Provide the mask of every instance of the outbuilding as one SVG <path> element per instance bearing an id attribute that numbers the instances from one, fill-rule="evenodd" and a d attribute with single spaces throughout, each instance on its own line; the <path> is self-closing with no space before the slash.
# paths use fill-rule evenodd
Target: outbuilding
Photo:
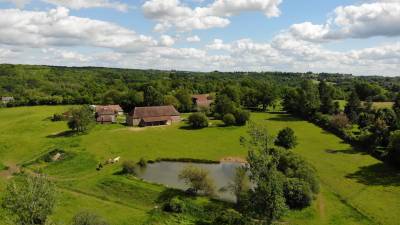
<path id="1" fill-rule="evenodd" d="M 181 121 L 180 113 L 172 106 L 153 106 L 149 107 L 135 107 L 133 111 L 127 115 L 127 125 L 134 126 L 139 126 L 143 127 L 150 126 L 169 125 L 175 122 Z"/>

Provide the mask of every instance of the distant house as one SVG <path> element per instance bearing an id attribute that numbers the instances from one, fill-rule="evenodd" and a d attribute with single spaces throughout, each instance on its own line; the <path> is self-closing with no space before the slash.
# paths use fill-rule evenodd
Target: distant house
<path id="1" fill-rule="evenodd" d="M 105 124 L 103 123 L 116 123 L 117 121 L 117 116 L 123 114 L 123 112 L 122 108 L 118 105 L 111 105 L 103 106 L 99 105 L 95 107 L 96 121 L 99 123 Z"/>
<path id="2" fill-rule="evenodd" d="M 148 126 L 169 125 L 175 122 L 179 122 L 181 120 L 180 113 L 172 106 L 155 106 L 151 107 L 136 107 L 132 112 L 128 114 L 126 123 L 131 126 L 141 126 L 143 127 Z"/>
<path id="3" fill-rule="evenodd" d="M 15 100 L 14 97 L 6 96 L 2 97 L 1 98 L 1 102 L 6 105 L 7 104 Z"/>
<path id="4" fill-rule="evenodd" d="M 192 95 L 192 99 L 195 106 L 197 110 L 201 109 L 202 108 L 209 108 L 211 104 L 212 102 L 213 104 L 213 100 L 210 99 L 210 95 L 208 94 L 203 94 L 201 95 Z"/>

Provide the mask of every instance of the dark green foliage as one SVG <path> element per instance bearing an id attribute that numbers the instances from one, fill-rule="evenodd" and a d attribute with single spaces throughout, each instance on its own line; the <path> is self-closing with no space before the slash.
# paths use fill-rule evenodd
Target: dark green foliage
<path id="1" fill-rule="evenodd" d="M 122 165 L 122 172 L 123 174 L 132 175 L 136 175 L 136 164 L 132 161 L 124 161 Z"/>
<path id="2" fill-rule="evenodd" d="M 108 225 L 108 223 L 103 219 L 99 216 L 93 213 L 85 211 L 81 212 L 80 212 L 75 215 L 72 220 L 72 225 Z"/>
<path id="3" fill-rule="evenodd" d="M 317 113 L 320 108 L 321 104 L 320 100 L 318 87 L 314 84 L 313 84 L 311 80 L 305 80 L 301 83 L 301 87 L 295 89 L 291 88 L 286 90 L 284 95 L 283 102 L 283 106 L 285 110 L 296 115 L 306 118 L 311 118 Z"/>
<path id="4" fill-rule="evenodd" d="M 321 102 L 320 111 L 325 114 L 332 114 L 337 110 L 335 107 L 333 100 L 333 94 L 334 92 L 333 87 L 329 86 L 325 81 L 321 81 L 323 82 L 320 82 L 319 87 L 320 100 Z"/>
<path id="5" fill-rule="evenodd" d="M 71 117 L 68 122 L 68 127 L 72 130 L 76 132 L 84 132 L 90 129 L 91 125 L 93 125 L 94 121 L 94 115 L 92 111 L 89 107 L 90 106 L 83 106 L 79 108 L 73 108 L 68 111 L 71 113 Z"/>
<path id="6" fill-rule="evenodd" d="M 275 145 L 282 147 L 286 149 L 292 149 L 296 147 L 298 143 L 297 142 L 297 137 L 296 137 L 294 132 L 292 128 L 286 127 L 288 128 L 285 128 L 279 132 L 277 137 L 275 141 Z"/>
<path id="7" fill-rule="evenodd" d="M 389 149 L 389 154 L 391 161 L 392 161 L 398 165 L 400 165 L 400 130 L 399 130 L 392 132 L 390 136 Z"/>
<path id="8" fill-rule="evenodd" d="M 144 105 L 149 106 L 158 106 L 163 105 L 164 100 L 163 96 L 164 95 L 152 86 L 147 86 L 144 90 Z"/>
<path id="9" fill-rule="evenodd" d="M 22 180 L 12 181 L 7 187 L 3 195 L 2 203 L 2 207 L 8 211 L 13 216 L 15 224 L 24 225 L 42 225 L 46 224 L 47 218 L 52 212 L 55 204 L 55 186 L 47 179 L 41 175 L 37 175 L 33 176 L 23 177 Z"/>
<path id="10" fill-rule="evenodd" d="M 55 122 L 58 121 L 62 121 L 66 119 L 62 114 L 56 114 L 58 113 L 54 114 L 51 120 Z"/>
<path id="11" fill-rule="evenodd" d="M 288 178 L 285 183 L 284 186 L 284 191 L 286 202 L 287 205 L 292 209 L 301 209 L 310 206 L 312 202 L 313 198 L 313 194 L 312 192 L 309 184 L 303 180 L 296 178 Z"/>
<path id="12" fill-rule="evenodd" d="M 208 120 L 207 116 L 203 113 L 194 113 L 190 115 L 188 119 L 188 122 L 191 127 L 195 129 L 199 129 L 203 128 L 208 127 Z"/>
<path id="13" fill-rule="evenodd" d="M 236 120 L 233 114 L 229 113 L 224 115 L 222 121 L 223 119 L 224 124 L 227 126 L 231 126 L 236 124 Z"/>
<path id="14" fill-rule="evenodd" d="M 391 131 L 396 130 L 398 127 L 398 120 L 395 112 L 391 109 L 379 109 L 376 113 L 376 118 L 379 119 L 380 119 L 386 123 Z"/>
<path id="15" fill-rule="evenodd" d="M 179 110 L 181 108 L 181 104 L 177 98 L 175 96 L 171 95 L 168 95 L 164 96 L 164 103 L 162 104 L 167 105 L 171 105 L 175 107 L 175 108 Z M 182 110 L 179 111 L 183 112 Z"/>
<path id="16" fill-rule="evenodd" d="M 248 224 L 246 218 L 240 213 L 233 209 L 226 209 L 228 210 L 223 210 L 214 220 L 211 224 L 214 225 L 244 225 Z"/>
<path id="17" fill-rule="evenodd" d="M 399 92 L 396 96 L 393 107 L 393 109 L 399 118 L 400 118 L 400 94 Z"/>
<path id="18" fill-rule="evenodd" d="M 358 119 L 358 115 L 361 110 L 361 102 L 356 91 L 353 90 L 351 93 L 344 111 L 347 116 L 350 120 L 352 122 L 356 123 Z"/>
<path id="19" fill-rule="evenodd" d="M 168 202 L 164 203 L 163 208 L 163 210 L 167 212 L 178 213 L 182 213 L 185 209 L 185 202 L 178 197 L 171 198 Z"/>
<path id="20" fill-rule="evenodd" d="M 138 165 L 142 168 L 145 168 L 146 167 L 148 163 L 144 158 L 140 158 L 140 159 L 137 164 Z"/>
<path id="21" fill-rule="evenodd" d="M 226 95 L 222 94 L 218 94 L 216 98 L 216 100 L 214 104 L 214 113 L 220 115 L 221 117 L 226 114 L 233 113 L 234 113 L 237 107 L 235 103 Z"/>
<path id="22" fill-rule="evenodd" d="M 236 110 L 234 114 L 236 123 L 237 125 L 242 126 L 246 125 L 247 121 L 251 120 L 250 119 L 250 112 L 246 110 Z"/>

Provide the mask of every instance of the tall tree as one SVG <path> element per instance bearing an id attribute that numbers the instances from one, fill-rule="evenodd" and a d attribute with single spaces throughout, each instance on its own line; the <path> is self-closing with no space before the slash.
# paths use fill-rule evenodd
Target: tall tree
<path id="1" fill-rule="evenodd" d="M 188 112 L 192 111 L 193 107 L 193 103 L 192 96 L 188 90 L 186 89 L 179 89 L 175 95 L 175 96 L 178 100 L 180 102 L 180 106 L 178 109 L 183 112 Z"/>
<path id="2" fill-rule="evenodd" d="M 361 109 L 361 102 L 356 91 L 354 90 L 353 90 L 350 95 L 346 106 L 344 111 L 348 118 L 354 123 L 356 123 L 358 120 L 358 115 Z"/>
<path id="3" fill-rule="evenodd" d="M 92 124 L 94 123 L 94 115 L 92 111 L 89 107 L 90 106 L 83 106 L 79 108 L 74 108 L 70 109 L 71 117 L 68 122 L 68 127 L 72 130 L 78 132 L 84 132 L 90 129 Z"/>
<path id="4" fill-rule="evenodd" d="M 332 87 L 328 85 L 325 81 L 321 81 L 319 85 L 319 91 L 321 104 L 320 109 L 321 112 L 325 114 L 333 114 L 335 110 L 335 107 L 334 102 L 332 97 L 334 92 Z"/>
<path id="5" fill-rule="evenodd" d="M 299 101 L 297 102 L 300 112 L 303 117 L 308 117 L 312 116 L 319 110 L 320 106 L 319 92 L 317 86 L 310 80 L 307 80 L 303 81 L 299 90 L 298 89 L 299 95 Z"/>
<path id="6" fill-rule="evenodd" d="M 259 126 L 254 124 L 250 124 L 249 134 L 250 138 L 248 140 L 242 138 L 242 143 L 248 147 L 249 151 L 247 159 L 249 165 L 248 169 L 250 173 L 250 180 L 254 183 L 256 187 L 250 191 L 249 196 L 250 206 L 250 214 L 254 217 L 264 221 L 264 224 L 271 224 L 282 216 L 287 209 L 284 196 L 284 178 L 283 174 L 279 172 L 277 168 L 279 161 L 279 152 L 275 149 L 269 147 L 270 141 L 268 133 L 265 127 Z"/>
<path id="7" fill-rule="evenodd" d="M 144 90 L 144 104 L 147 106 L 159 106 L 163 104 L 164 99 L 162 93 L 156 90 L 155 88 L 151 86 L 147 86 Z"/>

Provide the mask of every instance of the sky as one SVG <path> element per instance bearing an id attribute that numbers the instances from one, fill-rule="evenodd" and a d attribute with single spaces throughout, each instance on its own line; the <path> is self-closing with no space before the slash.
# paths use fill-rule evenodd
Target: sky
<path id="1" fill-rule="evenodd" d="M 400 0 L 0 0 L 0 63 L 51 65 L 68 66 L 95 66 L 125 68 L 198 71 L 269 71 L 350 73 L 356 75 L 376 75 L 395 76 L 400 75 Z"/>

